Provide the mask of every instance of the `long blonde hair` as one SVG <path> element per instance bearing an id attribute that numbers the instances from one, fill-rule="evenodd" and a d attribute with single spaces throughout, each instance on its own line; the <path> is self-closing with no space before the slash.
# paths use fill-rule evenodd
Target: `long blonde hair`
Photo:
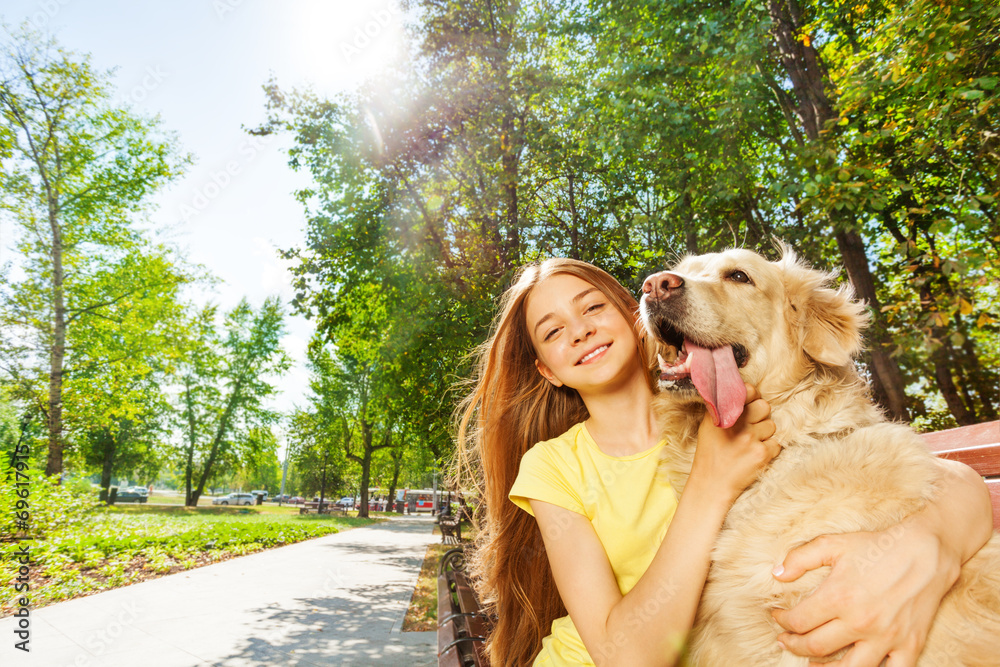
<path id="1" fill-rule="evenodd" d="M 529 665 L 537 654 L 553 620 L 567 613 L 558 594 L 536 520 L 507 499 L 523 455 L 533 444 L 556 437 L 590 416 L 577 391 L 568 387 L 556 387 L 544 379 L 535 368 L 536 353 L 526 325 L 526 301 L 535 286 L 555 274 L 571 274 L 597 287 L 635 328 L 639 359 L 650 369 L 651 354 L 638 322 L 638 305 L 634 297 L 608 273 L 588 263 L 570 259 L 556 258 L 523 267 L 513 284 L 501 298 L 491 337 L 475 351 L 476 366 L 471 389 L 456 413 L 458 435 L 454 471 L 457 485 L 478 490 L 481 505 L 477 514 L 478 538 L 469 559 L 469 570 L 484 610 L 496 619 L 485 648 L 493 665 Z"/>

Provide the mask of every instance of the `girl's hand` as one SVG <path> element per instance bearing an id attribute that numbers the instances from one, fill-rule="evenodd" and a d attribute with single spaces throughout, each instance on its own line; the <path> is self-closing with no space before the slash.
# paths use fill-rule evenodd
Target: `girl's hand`
<path id="1" fill-rule="evenodd" d="M 960 463 L 939 459 L 935 461 L 942 474 L 940 492 L 923 509 L 884 531 L 823 536 L 790 552 L 774 575 L 781 581 L 793 581 L 808 570 L 827 565 L 833 568 L 825 581 L 791 610 L 774 610 L 774 618 L 785 630 L 777 639 L 793 653 L 808 657 L 824 657 L 853 644 L 843 659 L 824 665 L 876 667 L 887 657 L 889 666 L 914 665 L 922 649 L 941 600 L 957 579 L 962 564 L 974 555 L 992 535 L 992 518 L 989 495 L 981 477 Z"/>
<path id="2" fill-rule="evenodd" d="M 756 387 L 747 384 L 747 395 L 744 410 L 737 423 L 727 429 L 716 427 L 707 412 L 699 428 L 698 441 L 691 472 L 690 480 L 716 486 L 731 503 L 751 484 L 757 479 L 761 470 L 780 452 L 780 445 L 772 439 L 776 429 L 774 422 L 770 419 L 770 405 L 762 399 Z"/>
<path id="3" fill-rule="evenodd" d="M 926 639 L 941 599 L 957 578 L 961 563 L 956 555 L 945 549 L 935 535 L 915 525 L 904 522 L 884 531 L 822 536 L 790 552 L 774 574 L 780 581 L 793 581 L 809 570 L 822 566 L 832 566 L 831 572 L 815 591 L 790 610 L 772 610 L 775 619 L 787 632 L 778 635 L 778 641 L 795 655 L 823 658 L 853 644 L 848 653 L 840 660 L 825 665 L 877 667 L 888 656 L 888 666 L 915 665 Z"/>

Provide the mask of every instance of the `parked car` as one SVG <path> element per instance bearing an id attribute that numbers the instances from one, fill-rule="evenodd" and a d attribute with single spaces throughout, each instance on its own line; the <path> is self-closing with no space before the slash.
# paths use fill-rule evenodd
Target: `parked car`
<path id="1" fill-rule="evenodd" d="M 212 500 L 212 505 L 253 505 L 255 502 L 255 497 L 249 493 L 231 493 L 229 494 Z"/>
<path id="2" fill-rule="evenodd" d="M 268 492 L 265 490 L 252 490 L 250 493 L 255 496 L 259 495 L 263 496 L 263 500 L 266 501 L 268 500 Z"/>
<path id="3" fill-rule="evenodd" d="M 338 500 L 334 506 L 345 509 L 355 509 L 355 502 L 353 497 L 345 497 Z"/>
<path id="4" fill-rule="evenodd" d="M 116 502 L 129 502 L 146 503 L 148 498 L 148 490 L 144 487 L 127 487 L 119 490 L 116 497 Z"/>
<path id="5" fill-rule="evenodd" d="M 288 502 L 291 504 L 302 504 L 306 501 L 303 497 L 299 496 L 294 496 L 290 498 Z"/>

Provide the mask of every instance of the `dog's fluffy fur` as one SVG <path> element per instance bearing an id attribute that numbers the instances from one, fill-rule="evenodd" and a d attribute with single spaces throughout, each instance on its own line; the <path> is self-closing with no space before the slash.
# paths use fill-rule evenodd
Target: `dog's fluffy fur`
<path id="1" fill-rule="evenodd" d="M 744 380 L 757 386 L 770 405 L 783 451 L 732 507 L 712 555 L 712 565 L 691 639 L 688 658 L 699 667 L 731 667 L 735 665 L 807 665 L 809 660 L 781 651 L 775 640 L 780 629 L 768 610 L 793 607 L 828 575 L 828 567 L 814 570 L 790 584 L 775 580 L 770 571 L 792 549 L 824 534 L 885 530 L 920 508 L 936 493 L 940 471 L 918 436 L 905 425 L 888 422 L 869 400 L 868 388 L 852 360 L 862 345 L 861 334 L 868 316 L 848 288 L 831 289 L 831 276 L 805 266 L 785 247 L 782 259 L 773 263 L 746 249 L 686 258 L 671 273 L 682 278 L 684 284 L 663 298 L 643 297 L 643 323 L 661 341 L 679 333 L 705 347 L 743 346 L 749 355 L 740 371 Z M 936 665 L 997 666 L 1000 662 L 1000 536 L 996 535 L 962 570 L 959 580 L 943 600 L 918 665 Z M 663 463 L 675 489 L 682 494 L 691 465 L 704 405 L 693 389 L 660 391 L 655 404 L 668 444 Z"/>

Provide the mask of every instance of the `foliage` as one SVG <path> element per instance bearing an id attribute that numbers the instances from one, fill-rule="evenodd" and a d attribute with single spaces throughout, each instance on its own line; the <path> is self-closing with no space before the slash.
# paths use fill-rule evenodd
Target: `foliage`
<path id="1" fill-rule="evenodd" d="M 110 73 L 95 71 L 88 57 L 66 51 L 26 25 L 16 32 L 8 30 L 0 56 L 0 131 L 4 146 L 0 174 L 0 208 L 10 214 L 21 230 L 16 244 L 25 278 L 3 289 L 0 317 L 4 330 L 0 353 L 6 373 L 25 401 L 44 416 L 49 432 L 48 474 L 63 472 L 64 402 L 71 415 L 114 430 L 113 416 L 87 413 L 88 406 L 72 405 L 66 382 L 76 373 L 103 366 L 110 358 L 95 356 L 94 331 L 122 318 L 128 309 L 148 299 L 163 299 L 177 283 L 186 281 L 162 248 L 153 248 L 135 226 L 135 217 L 145 209 L 150 195 L 179 174 L 190 159 L 178 153 L 173 138 L 163 135 L 158 121 L 135 114 L 131 109 L 115 105 Z M 121 378 L 127 383 L 142 373 L 140 369 Z"/>
<path id="2" fill-rule="evenodd" d="M 281 464 L 277 457 L 278 441 L 272 428 L 251 428 L 246 435 L 245 445 L 239 467 L 234 474 L 232 487 L 248 489 L 261 489 L 268 490 L 271 495 L 278 494 L 281 478 Z"/>
<path id="3" fill-rule="evenodd" d="M 309 220 L 306 244 L 283 253 L 294 262 L 297 310 L 317 321 L 314 351 L 331 357 L 316 376 L 368 383 L 369 401 L 362 406 L 355 391 L 314 388 L 316 412 L 360 423 L 366 409 L 379 436 L 397 427 L 396 439 L 440 464 L 446 456 L 455 381 L 468 375 L 466 354 L 485 338 L 494 304 L 519 265 L 545 256 L 566 255 L 597 263 L 636 291 L 644 275 L 686 252 L 709 252 L 740 244 L 773 254 L 773 240 L 780 237 L 820 268 L 841 265 L 874 316 L 865 363 L 878 401 L 897 417 L 936 427 L 996 418 L 1000 395 L 997 354 L 1000 266 L 996 197 L 1000 9 L 992 1 L 822 2 L 787 0 L 743 4 L 682 0 L 607 3 L 495 2 L 437 3 L 412 0 L 411 61 L 352 93 L 321 100 L 314 93 L 267 84 L 269 119 L 256 133 L 287 132 L 295 139 L 289 164 L 310 174 L 312 185 L 298 194 Z"/>
<path id="4" fill-rule="evenodd" d="M 189 322 L 182 344 L 184 359 L 179 371 L 181 388 L 178 398 L 177 423 L 183 433 L 183 443 L 178 453 L 185 468 L 186 504 L 195 506 L 207 485 L 220 470 L 238 460 L 256 457 L 263 447 L 274 446 L 273 438 L 261 437 L 262 432 L 277 422 L 279 415 L 267 406 L 267 399 L 277 391 L 269 380 L 288 369 L 291 362 L 280 346 L 284 328 L 282 307 L 279 298 L 268 298 L 256 312 L 245 299 L 225 315 L 222 334 L 216 328 L 214 307 L 206 307 Z"/>
<path id="5" fill-rule="evenodd" d="M 304 496 L 312 497 L 322 495 L 325 499 L 348 492 L 348 476 L 341 432 L 337 431 L 342 424 L 337 421 L 329 422 L 321 418 L 314 412 L 301 410 L 294 412 L 290 419 L 289 446 L 294 468 L 298 473 L 297 487 Z"/>

